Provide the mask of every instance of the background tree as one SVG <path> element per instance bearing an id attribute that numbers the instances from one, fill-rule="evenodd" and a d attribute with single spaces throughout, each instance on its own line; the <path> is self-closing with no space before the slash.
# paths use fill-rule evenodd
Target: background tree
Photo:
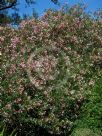
<path id="1" fill-rule="evenodd" d="M 0 0 L 0 25 L 5 25 L 9 23 L 18 24 L 20 22 L 21 18 L 19 15 L 19 9 L 17 7 L 20 3 L 21 5 L 21 0 Z M 25 0 L 26 4 L 29 6 L 35 4 L 36 1 L 34 0 Z M 36 19 L 38 16 L 38 15 L 35 10 L 32 9 L 33 11 L 32 17 L 33 15 Z M 15 12 L 11 15 L 12 16 L 8 15 L 8 10 L 10 10 L 13 9 L 14 11 Z M 57 4 L 58 0 L 50 0 L 55 4 Z M 27 16 L 29 15 L 24 15 L 24 17 Z"/>

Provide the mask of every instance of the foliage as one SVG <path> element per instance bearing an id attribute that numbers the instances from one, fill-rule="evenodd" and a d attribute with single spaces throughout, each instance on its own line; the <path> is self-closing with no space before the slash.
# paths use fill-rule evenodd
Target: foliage
<path id="1" fill-rule="evenodd" d="M 76 122 L 76 126 L 74 132 L 75 130 L 74 135 L 77 130 L 78 130 L 79 133 L 83 133 L 80 131 L 80 127 L 82 131 L 84 129 L 82 128 L 90 129 L 90 133 L 92 133 L 89 135 L 94 135 L 93 132 L 97 133 L 96 134 L 97 136 L 99 132 L 99 135 L 102 135 L 102 113 L 101 115 L 102 111 L 102 75 L 101 73 L 100 77 L 91 91 L 89 91 L 86 93 L 87 97 L 86 95 L 86 100 L 82 107 L 82 111 L 80 117 Z M 79 136 L 78 133 L 77 136 Z"/>
<path id="2" fill-rule="evenodd" d="M 0 11 L 7 9 L 13 8 L 18 5 L 16 4 L 20 4 L 21 1 L 17 0 L 0 0 Z M 35 0 L 25 0 L 25 1 L 28 5 L 33 4 L 35 4 Z M 57 4 L 58 0 L 51 0 L 53 3 Z"/>
<path id="3" fill-rule="evenodd" d="M 4 127 L 1 131 L 1 127 L 0 130 L 0 136 L 16 136 L 17 135 L 13 133 L 16 133 L 14 131 L 9 135 L 6 133 L 6 129 Z"/>
<path id="4" fill-rule="evenodd" d="M 20 27 L 16 29 L 8 27 L 0 27 L 1 63 L 1 69 L 0 76 L 1 84 L 0 88 L 1 90 L 0 94 L 1 110 L 1 120 L 7 124 L 9 123 L 17 128 L 23 127 L 25 123 L 26 125 L 31 123 L 33 127 L 38 126 L 46 130 L 51 134 L 65 135 L 71 132 L 71 130 L 75 121 L 78 117 L 80 112 L 80 108 L 83 103 L 85 99 L 85 94 L 87 90 L 91 88 L 94 84 L 98 76 L 102 71 L 102 28 L 102 24 L 101 20 L 93 19 L 83 11 L 83 8 L 78 5 L 69 8 L 67 12 L 63 11 L 56 11 L 48 10 L 42 18 L 37 20 L 33 19 L 20 22 Z M 26 134 L 30 132 L 26 129 L 23 135 L 28 135 Z M 18 129 L 19 135 L 20 136 L 21 129 Z M 30 135 L 34 135 L 31 132 Z"/>
<path id="5" fill-rule="evenodd" d="M 18 25 L 22 19 L 19 15 L 19 14 L 15 12 L 16 13 L 12 13 L 12 15 L 10 15 L 6 12 L 2 12 L 0 15 L 0 26 L 12 25 L 10 24 L 14 25 Z"/>
<path id="6" fill-rule="evenodd" d="M 101 136 L 99 135 L 98 134 L 93 132 L 92 130 L 86 128 L 82 129 L 83 128 L 79 129 L 75 129 L 77 130 L 73 133 L 73 136 Z"/>
<path id="7" fill-rule="evenodd" d="M 19 13 L 19 10 L 18 5 L 22 5 L 20 4 L 24 5 L 24 3 L 26 6 L 29 5 L 27 6 L 34 5 L 36 1 L 34 0 L 25 0 L 25 4 L 24 1 L 23 4 L 21 0 L 0 0 L 0 25 L 5 25 L 9 24 L 18 25 L 19 23 L 22 19 L 22 18 Z M 38 17 L 37 11 L 36 13 L 34 9 L 32 9 L 32 14 L 35 18 Z M 56 4 L 59 2 L 56 0 L 50 0 L 55 4 Z M 12 13 L 9 12 L 11 10 Z M 30 17 L 28 15 L 25 16 Z M 10 15 L 7 14 L 9 13 Z M 15 12 L 12 12 L 13 11 Z"/>

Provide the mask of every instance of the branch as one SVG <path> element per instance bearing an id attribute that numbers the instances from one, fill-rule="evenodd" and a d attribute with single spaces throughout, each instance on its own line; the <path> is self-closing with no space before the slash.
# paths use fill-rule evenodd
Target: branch
<path id="1" fill-rule="evenodd" d="M 15 1 L 10 4 L 4 7 L 2 7 L 1 6 L 0 11 L 3 10 L 10 8 L 12 8 L 17 2 L 17 0 L 13 0 Z"/>
<path id="2" fill-rule="evenodd" d="M 50 0 L 55 4 L 59 3 L 58 2 L 58 0 Z"/>

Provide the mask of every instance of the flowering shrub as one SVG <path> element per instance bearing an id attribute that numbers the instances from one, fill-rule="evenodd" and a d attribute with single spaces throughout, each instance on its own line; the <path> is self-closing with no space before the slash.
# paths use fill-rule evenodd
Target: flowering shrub
<path id="1" fill-rule="evenodd" d="M 73 125 L 73 123 L 78 116 L 79 115 L 80 107 L 85 98 L 84 95 L 86 89 L 94 85 L 95 80 L 101 72 L 102 64 L 102 21 L 95 19 L 93 19 L 85 13 L 81 7 L 76 6 L 71 8 L 67 12 L 61 11 L 54 11 L 48 10 L 42 18 L 37 20 L 34 19 L 30 20 L 22 21 L 18 29 L 14 29 L 9 27 L 0 28 L 0 40 L 1 50 L 0 54 L 1 58 L 1 68 L 0 77 L 1 83 L 0 90 L 1 88 L 0 97 L 1 108 L 0 115 L 4 122 L 8 122 L 12 124 L 19 120 L 18 124 L 22 126 L 23 123 L 29 123 L 29 122 L 46 129 L 50 134 L 60 134 L 62 135 L 70 132 Z"/>

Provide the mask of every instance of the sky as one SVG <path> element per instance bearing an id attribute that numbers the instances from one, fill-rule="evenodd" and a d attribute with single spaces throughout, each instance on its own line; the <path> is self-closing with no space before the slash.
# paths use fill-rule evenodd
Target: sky
<path id="1" fill-rule="evenodd" d="M 25 4 L 25 0 L 22 0 L 22 1 L 19 7 L 20 11 L 20 13 L 21 17 L 23 13 L 30 15 L 32 14 L 32 8 L 34 8 L 36 12 L 37 12 L 39 16 L 42 16 L 44 13 L 45 9 L 53 8 L 54 9 L 59 9 L 59 6 L 54 4 L 54 3 L 51 2 L 51 0 L 35 0 L 36 2 L 36 4 L 30 7 L 27 7 L 26 9 L 24 2 Z M 100 8 L 102 8 L 102 0 L 60 0 L 58 1 L 62 4 L 67 3 L 71 6 L 72 5 L 83 1 L 84 3 L 88 5 L 87 10 L 88 11 L 92 11 L 92 12 Z"/>

